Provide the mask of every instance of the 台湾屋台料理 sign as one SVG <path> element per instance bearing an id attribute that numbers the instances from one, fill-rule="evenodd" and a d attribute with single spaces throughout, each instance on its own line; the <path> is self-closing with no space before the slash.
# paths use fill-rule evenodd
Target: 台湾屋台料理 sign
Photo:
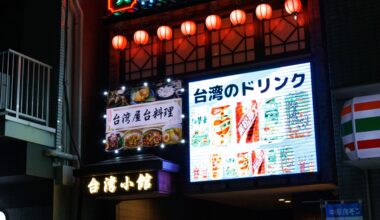
<path id="1" fill-rule="evenodd" d="M 111 151 L 121 149 L 128 149 L 142 147 L 148 147 L 157 146 L 161 144 L 175 144 L 180 142 L 182 138 L 182 99 L 179 98 L 165 100 L 133 105 L 107 109 L 106 136 L 106 151 Z"/>
<path id="2" fill-rule="evenodd" d="M 300 64 L 209 79 L 205 80 L 190 82 L 188 91 L 189 105 L 190 157 L 190 178 L 191 182 L 242 178 L 262 176 L 291 174 L 317 172 L 317 163 L 313 105 L 312 82 L 310 63 Z"/>

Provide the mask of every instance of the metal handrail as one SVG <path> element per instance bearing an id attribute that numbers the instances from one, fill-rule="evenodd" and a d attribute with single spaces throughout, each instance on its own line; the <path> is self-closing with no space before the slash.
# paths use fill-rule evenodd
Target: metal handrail
<path id="1" fill-rule="evenodd" d="M 46 64 L 42 62 L 13 50 L 9 49 L 6 51 L 0 52 L 0 110 L 4 111 L 8 114 L 17 118 L 49 126 L 50 81 L 51 79 L 52 66 Z"/>

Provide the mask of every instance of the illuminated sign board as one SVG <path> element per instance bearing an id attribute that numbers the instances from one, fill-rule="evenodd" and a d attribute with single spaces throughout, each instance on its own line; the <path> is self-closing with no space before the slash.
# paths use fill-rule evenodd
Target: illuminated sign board
<path id="1" fill-rule="evenodd" d="M 343 200 L 341 204 L 326 204 L 325 207 L 326 213 L 325 211 L 326 216 L 326 220 L 363 220 L 363 215 L 362 206 L 360 202 L 358 203 L 343 203 Z"/>
<path id="2" fill-rule="evenodd" d="M 6 214 L 2 211 L 0 211 L 0 220 L 7 220 L 7 218 Z"/>
<path id="3" fill-rule="evenodd" d="M 108 10 L 113 13 L 125 11 L 132 10 L 136 5 L 137 4 L 137 0 L 108 0 Z"/>
<path id="4" fill-rule="evenodd" d="M 189 105 L 190 181 L 194 182 L 266 176 L 317 172 L 316 144 L 314 126 L 313 102 L 310 63 L 289 66 L 192 82 L 189 83 Z"/>
<path id="5" fill-rule="evenodd" d="M 138 149 L 142 147 L 152 147 L 159 146 L 163 147 L 166 145 L 182 143 L 182 100 L 180 97 L 183 91 L 181 87 L 181 81 L 177 80 L 163 83 L 152 84 L 149 86 L 134 87 L 129 90 L 124 89 L 120 90 L 112 91 L 108 93 L 106 120 L 106 128 L 105 151 L 109 152 L 119 150 Z"/>
<path id="6" fill-rule="evenodd" d="M 162 9 L 169 8 L 174 6 L 178 7 L 179 6 L 185 6 L 192 5 L 198 3 L 203 3 L 211 0 L 155 0 L 108 0 L 108 4 L 107 5 L 110 12 L 116 15 L 124 13 L 133 13 L 140 10 L 154 10 L 159 8 Z"/>
<path id="7" fill-rule="evenodd" d="M 159 184 L 160 174 L 157 172 L 140 172 L 136 173 L 116 174 L 107 175 L 95 176 L 87 178 L 85 183 L 86 189 L 87 194 L 93 196 L 116 196 L 132 194 L 140 193 L 145 192 L 153 192 L 159 190 Z"/>

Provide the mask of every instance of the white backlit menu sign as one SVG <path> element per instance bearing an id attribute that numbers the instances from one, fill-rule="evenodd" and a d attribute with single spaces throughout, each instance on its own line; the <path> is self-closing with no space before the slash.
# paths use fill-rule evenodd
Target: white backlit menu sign
<path id="1" fill-rule="evenodd" d="M 190 181 L 194 182 L 276 175 L 317 172 L 316 146 L 314 126 L 313 102 L 310 63 L 289 66 L 193 82 L 189 82 L 189 107 L 190 157 Z"/>

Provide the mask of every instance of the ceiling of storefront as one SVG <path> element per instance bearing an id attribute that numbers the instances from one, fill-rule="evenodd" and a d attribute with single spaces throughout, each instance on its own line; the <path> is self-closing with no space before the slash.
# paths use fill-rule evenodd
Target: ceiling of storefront
<path id="1" fill-rule="evenodd" d="M 314 192 L 314 194 L 309 197 L 303 197 L 302 201 L 298 201 L 296 202 L 309 203 L 318 202 L 320 201 L 315 199 L 315 195 L 322 191 L 334 190 L 336 186 L 332 184 L 314 184 L 316 185 L 311 185 L 288 187 L 270 189 L 252 190 L 239 191 L 231 192 L 213 193 L 198 195 L 192 195 L 191 197 L 215 202 L 227 205 L 236 206 L 257 210 L 271 210 L 278 209 L 278 210 L 291 208 L 295 194 L 299 193 Z M 277 201 L 280 199 L 292 200 L 292 203 L 288 204 Z"/>

